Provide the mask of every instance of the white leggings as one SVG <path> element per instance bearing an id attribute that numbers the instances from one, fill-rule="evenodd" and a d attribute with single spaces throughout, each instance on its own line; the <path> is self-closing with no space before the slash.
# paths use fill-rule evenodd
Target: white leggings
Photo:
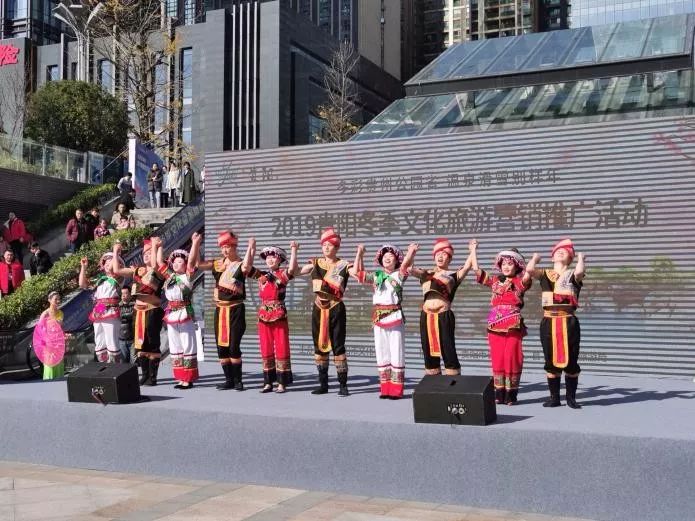
<path id="1" fill-rule="evenodd" d="M 120 318 L 114 318 L 93 323 L 95 342 L 95 353 L 98 361 L 103 362 L 121 362 L 121 353 L 119 347 L 119 340 Z"/>
<path id="2" fill-rule="evenodd" d="M 195 358 L 197 354 L 197 345 L 195 324 L 191 319 L 181 323 L 167 324 L 167 332 L 170 355 L 173 359 L 179 357 L 191 357 Z"/>
<path id="3" fill-rule="evenodd" d="M 395 379 L 396 373 L 404 373 L 404 324 L 400 324 L 389 328 L 383 328 L 378 326 L 374 326 L 375 347 L 377 364 L 379 373 L 388 380 Z"/>

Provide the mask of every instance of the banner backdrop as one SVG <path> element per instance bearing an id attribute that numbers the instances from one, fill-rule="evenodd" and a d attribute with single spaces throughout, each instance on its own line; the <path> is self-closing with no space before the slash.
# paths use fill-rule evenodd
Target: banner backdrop
<path id="1" fill-rule="evenodd" d="M 582 330 L 581 359 L 582 369 L 596 373 L 657 375 L 691 377 L 695 374 L 694 334 L 695 276 L 693 248 L 695 213 L 695 120 L 663 118 L 517 131 L 488 132 L 213 154 L 206 157 L 206 256 L 217 256 L 216 234 L 228 226 L 240 235 L 240 256 L 249 237 L 255 236 L 259 247 L 276 244 L 287 249 L 292 238 L 300 242 L 300 263 L 320 254 L 319 233 L 326 226 L 336 226 L 343 237 L 340 257 L 353 260 L 357 244 L 366 244 L 365 262 L 370 265 L 377 247 L 388 241 L 405 249 L 411 241 L 421 244 L 415 265 L 433 267 L 431 251 L 435 237 L 449 237 L 456 249 L 452 267 L 462 266 L 468 254 L 467 245 L 470 238 L 478 238 L 480 267 L 490 270 L 497 251 L 516 246 L 528 260 L 537 251 L 542 257 L 541 267 L 549 267 L 550 248 L 560 239 L 571 236 L 578 251 L 587 255 L 587 273 L 578 312 Z M 489 367 L 486 330 L 490 293 L 469 274 L 458 290 L 454 303 L 458 352 L 465 372 L 467 366 Z M 345 298 L 348 311 L 347 353 L 352 362 L 374 362 L 370 289 L 351 280 Z M 313 297 L 308 279 L 291 281 L 287 295 L 293 357 L 312 357 L 310 318 Z M 422 297 L 419 283 L 411 278 L 404 284 L 408 366 L 422 366 L 418 320 Z M 541 369 L 543 360 L 538 331 L 541 312 L 539 284 L 534 282 L 523 311 L 530 333 L 524 340 L 525 368 Z M 256 283 L 248 282 L 247 329 L 242 348 L 250 356 L 259 356 L 254 313 L 258 303 Z M 207 282 L 207 299 L 211 299 L 211 283 Z M 205 344 L 215 345 L 210 335 Z"/>
<path id="2" fill-rule="evenodd" d="M 133 137 L 129 141 L 129 171 L 133 173 L 133 185 L 136 192 L 135 203 L 140 208 L 149 208 L 149 198 L 147 184 L 147 174 L 154 163 L 157 163 L 161 168 L 164 164 L 162 160 L 154 151 L 139 143 Z"/>

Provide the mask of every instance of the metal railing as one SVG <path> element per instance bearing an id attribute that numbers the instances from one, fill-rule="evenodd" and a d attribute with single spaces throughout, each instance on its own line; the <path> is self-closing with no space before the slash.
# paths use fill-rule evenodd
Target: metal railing
<path id="1" fill-rule="evenodd" d="M 99 184 L 118 181 L 124 171 L 124 160 L 93 152 L 81 152 L 57 146 L 43 144 L 30 140 L 4 134 L 0 134 L 0 167 L 13 170 L 90 184 Z"/>

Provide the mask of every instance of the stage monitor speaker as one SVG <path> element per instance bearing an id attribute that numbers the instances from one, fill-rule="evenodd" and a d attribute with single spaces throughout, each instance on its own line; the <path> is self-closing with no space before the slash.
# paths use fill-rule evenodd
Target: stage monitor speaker
<path id="1" fill-rule="evenodd" d="M 414 419 L 416 423 L 429 423 L 475 425 L 486 425 L 495 421 L 497 417 L 494 396 L 494 389 L 492 378 L 487 376 L 448 375 L 425 375 L 415 388 L 413 396 Z"/>
<path id="2" fill-rule="evenodd" d="M 68 398 L 69 402 L 90 402 L 106 404 L 111 403 L 129 403 L 141 401 L 137 367 L 132 364 L 91 362 L 67 375 Z"/>

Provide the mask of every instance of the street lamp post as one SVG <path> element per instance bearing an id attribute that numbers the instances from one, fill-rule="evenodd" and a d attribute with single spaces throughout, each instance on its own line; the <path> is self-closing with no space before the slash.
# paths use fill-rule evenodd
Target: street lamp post
<path id="1" fill-rule="evenodd" d="M 90 46 L 91 42 L 89 26 L 103 6 L 101 2 L 96 5 L 90 12 L 88 7 L 81 3 L 75 3 L 67 4 L 61 1 L 53 10 L 54 17 L 68 26 L 73 32 L 77 41 L 77 81 L 88 81 L 88 70 Z"/>

